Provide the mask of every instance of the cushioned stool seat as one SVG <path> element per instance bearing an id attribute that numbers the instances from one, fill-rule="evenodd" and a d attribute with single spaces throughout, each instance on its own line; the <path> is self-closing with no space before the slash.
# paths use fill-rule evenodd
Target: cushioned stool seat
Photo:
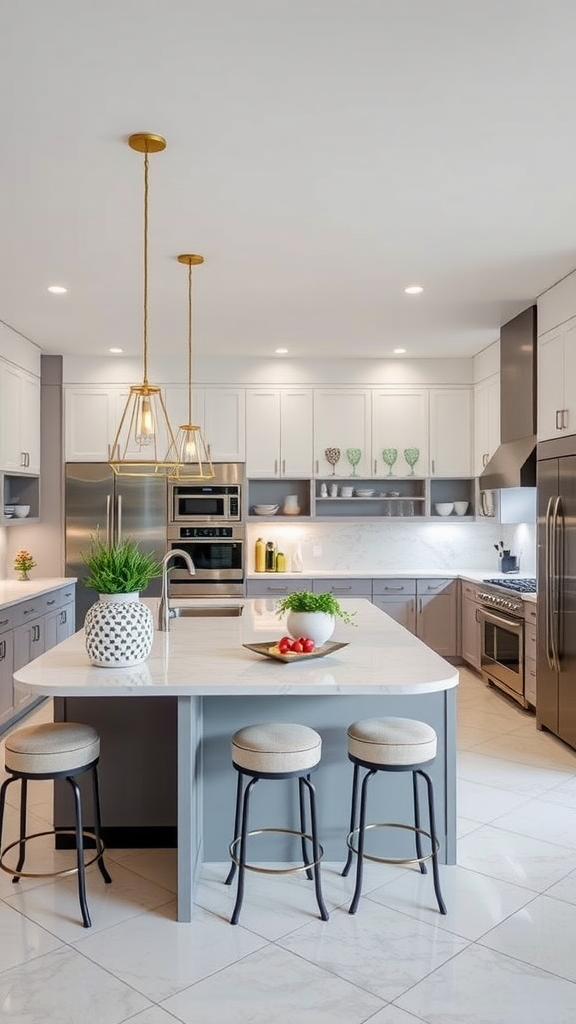
<path id="1" fill-rule="evenodd" d="M 13 876 L 13 881 L 18 882 L 21 877 L 53 877 L 77 872 L 79 897 L 84 926 L 89 927 L 91 923 L 86 900 L 84 850 L 84 836 L 95 840 L 96 854 L 88 863 L 97 862 L 105 882 L 110 883 L 111 879 L 104 864 L 97 766 L 100 752 L 100 741 L 98 733 L 92 726 L 68 722 L 64 723 L 48 723 L 24 728 L 8 735 L 5 741 L 5 767 L 10 776 L 0 788 L 0 868 Z M 60 829 L 26 835 L 27 783 L 32 780 L 56 780 L 63 777 L 70 785 L 73 791 L 75 811 L 76 868 L 50 873 L 28 873 L 23 870 L 27 842 L 40 836 L 68 834 L 69 830 Z M 2 832 L 7 789 L 14 782 L 21 780 L 20 819 L 20 834 L 18 840 L 1 849 Z M 74 777 L 88 771 L 92 774 L 94 814 L 94 832 L 83 830 L 81 793 Z M 20 849 L 18 863 L 14 869 L 5 865 L 5 855 L 16 846 Z"/>
<path id="2" fill-rule="evenodd" d="M 440 846 L 436 834 L 432 779 L 423 769 L 435 760 L 437 749 L 436 731 L 427 723 L 410 719 L 389 717 L 362 720 L 351 724 L 347 731 L 348 757 L 354 764 L 350 825 L 347 841 L 349 853 L 342 875 L 348 875 L 353 855 L 357 855 L 356 886 L 349 912 L 356 913 L 362 889 L 363 863 L 365 859 L 388 863 L 407 864 L 418 863 L 422 873 L 426 873 L 425 860 L 432 860 L 435 893 L 440 912 L 445 915 L 446 909 L 440 890 L 437 854 Z M 392 822 L 366 824 L 368 784 L 376 772 L 412 772 L 414 824 L 409 825 Z M 365 853 L 365 832 L 375 828 L 401 828 L 414 832 L 417 857 L 408 859 L 379 857 Z M 425 780 L 428 794 L 429 833 L 421 828 L 418 789 L 418 775 Z M 361 789 L 359 822 L 357 816 L 359 773 L 361 767 L 366 768 Z M 426 856 L 422 854 L 422 836 L 429 838 L 431 851 Z M 358 846 L 353 844 L 357 836 Z"/>
<path id="3" fill-rule="evenodd" d="M 309 879 L 314 879 L 316 897 L 322 920 L 328 920 L 328 914 L 322 898 L 319 863 L 324 852 L 318 841 L 314 787 L 310 781 L 310 773 L 319 765 L 321 757 L 321 737 L 316 731 L 306 726 L 290 723 L 268 722 L 239 729 L 232 737 L 232 761 L 238 777 L 233 841 L 229 848 L 232 864 L 225 884 L 230 884 L 238 866 L 238 885 L 235 905 L 231 919 L 232 924 L 237 924 L 243 899 L 245 869 L 271 874 L 282 874 L 305 870 Z M 284 828 L 267 828 L 249 832 L 248 827 L 250 795 L 257 782 L 262 779 L 270 780 L 298 778 L 299 787 L 300 831 Z M 300 836 L 303 864 L 287 868 L 262 868 L 246 862 L 247 837 L 263 833 L 281 833 Z M 309 794 L 311 825 L 311 833 L 307 834 L 304 804 L 304 790 Z M 307 860 L 307 842 L 312 844 L 312 860 Z"/>

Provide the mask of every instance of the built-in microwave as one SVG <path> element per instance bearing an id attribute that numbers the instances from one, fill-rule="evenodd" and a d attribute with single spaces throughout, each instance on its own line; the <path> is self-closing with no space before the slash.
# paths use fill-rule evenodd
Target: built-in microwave
<path id="1" fill-rule="evenodd" d="M 237 484 L 198 483 L 178 484 L 170 484 L 169 499 L 169 524 L 174 525 L 197 523 L 216 523 L 239 522 L 241 518 L 241 487 Z"/>

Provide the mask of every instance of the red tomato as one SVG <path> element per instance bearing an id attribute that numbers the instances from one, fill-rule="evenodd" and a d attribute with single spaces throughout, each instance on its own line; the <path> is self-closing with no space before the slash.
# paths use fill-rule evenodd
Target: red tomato
<path id="1" fill-rule="evenodd" d="M 314 651 L 315 647 L 315 642 L 311 639 L 308 638 L 304 640 L 303 647 L 304 653 L 310 653 Z"/>
<path id="2" fill-rule="evenodd" d="M 285 654 L 292 650 L 292 641 L 287 638 L 282 638 L 279 643 L 278 646 L 280 653 Z"/>
<path id="3" fill-rule="evenodd" d="M 293 644 L 292 645 L 292 652 L 295 653 L 299 653 L 299 654 L 304 652 L 304 648 L 300 640 L 295 640 Z"/>
<path id="4" fill-rule="evenodd" d="M 284 635 L 279 642 L 279 644 L 282 643 L 288 643 L 290 646 L 292 643 L 292 637 L 288 636 L 289 635 Z"/>

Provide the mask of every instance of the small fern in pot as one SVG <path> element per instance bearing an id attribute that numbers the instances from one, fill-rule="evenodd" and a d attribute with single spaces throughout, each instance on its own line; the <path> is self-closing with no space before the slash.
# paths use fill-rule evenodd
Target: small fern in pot
<path id="1" fill-rule="evenodd" d="M 287 631 L 293 638 L 304 637 L 314 640 L 315 644 L 319 646 L 329 640 L 334 631 L 336 618 L 342 619 L 345 623 L 354 625 L 353 616 L 345 611 L 332 593 L 313 593 L 309 591 L 297 591 L 287 595 L 277 602 L 277 615 L 287 614 L 286 623 Z"/>
<path id="2" fill-rule="evenodd" d="M 130 539 L 123 540 L 109 547 L 97 538 L 91 541 L 90 553 L 82 556 L 90 574 L 84 581 L 85 586 L 96 591 L 100 594 L 119 594 L 138 593 L 146 588 L 151 579 L 160 576 L 162 571 L 161 563 L 151 554 L 140 551 L 138 543 Z"/>

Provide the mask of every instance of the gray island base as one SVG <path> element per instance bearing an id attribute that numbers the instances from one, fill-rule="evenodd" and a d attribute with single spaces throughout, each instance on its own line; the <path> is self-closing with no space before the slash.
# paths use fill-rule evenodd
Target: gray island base
<path id="1" fill-rule="evenodd" d="M 230 760 L 230 735 L 241 726 L 268 720 L 296 721 L 316 728 L 323 740 L 322 763 L 312 777 L 318 793 L 319 829 L 327 861 L 345 861 L 352 771 L 346 752 L 346 727 L 358 718 L 389 715 L 418 718 L 431 724 L 438 734 L 438 754 L 433 769 L 442 862 L 456 862 L 455 699 L 458 671 L 366 599 L 341 602 L 355 617 L 356 627 L 338 621 L 333 639 L 349 645 L 324 658 L 284 664 L 246 650 L 242 644 L 273 641 L 286 631 L 273 603 L 265 599 L 245 599 L 242 615 L 173 619 L 170 633 L 156 633 L 150 658 L 137 668 L 108 670 L 89 666 L 82 630 L 15 674 L 15 683 L 27 693 L 55 698 L 55 718 L 94 723 L 101 733 L 102 810 L 108 845 L 116 833 L 119 845 L 129 845 L 130 829 L 136 836 L 159 834 L 138 845 L 168 845 L 176 830 L 178 853 L 178 921 L 190 921 L 196 879 L 203 861 L 227 862 L 232 829 L 236 779 Z M 295 811 L 293 789 L 286 783 L 260 783 L 256 788 L 251 828 L 285 826 Z M 412 800 L 409 778 L 382 779 L 372 821 L 407 821 Z M 259 860 L 285 859 L 286 854 L 269 836 L 258 841 Z M 62 809 L 55 805 L 55 824 L 65 826 Z"/>

